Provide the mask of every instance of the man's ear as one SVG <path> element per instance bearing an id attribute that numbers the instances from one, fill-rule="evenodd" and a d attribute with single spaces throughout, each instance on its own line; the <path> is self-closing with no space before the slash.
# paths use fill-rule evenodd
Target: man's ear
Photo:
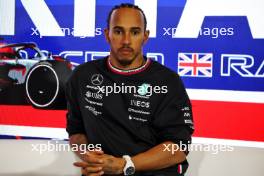
<path id="1" fill-rule="evenodd" d="M 107 42 L 110 43 L 109 34 L 109 30 L 110 29 L 106 28 L 104 30 L 104 35 Z"/>
<path id="2" fill-rule="evenodd" d="M 144 33 L 143 45 L 144 44 L 146 44 L 149 38 L 149 35 L 150 31 L 148 30 L 147 29 Z"/>

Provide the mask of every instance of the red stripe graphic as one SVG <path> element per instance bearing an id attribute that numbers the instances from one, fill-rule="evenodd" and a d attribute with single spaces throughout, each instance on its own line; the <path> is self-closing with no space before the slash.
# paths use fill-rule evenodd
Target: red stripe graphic
<path id="1" fill-rule="evenodd" d="M 263 116 L 264 112 L 264 104 L 250 103 L 228 102 L 204 101 L 192 101 L 194 115 L 195 131 L 194 136 L 199 137 L 217 138 L 228 139 L 242 140 L 257 141 L 264 141 L 264 120 Z"/>
<path id="2" fill-rule="evenodd" d="M 229 139 L 253 141 L 264 141 L 264 126 L 263 128 L 264 120 L 263 116 L 264 112 L 264 104 L 252 103 L 227 102 L 207 101 L 196 101 L 192 101 L 194 117 L 195 129 L 194 137 L 199 137 L 214 138 Z M 42 127 L 65 128 L 66 124 L 66 111 L 50 110 L 41 110 L 35 109 L 30 106 L 14 106 L 0 105 L 0 124 L 3 125 L 29 126 Z M 1 135 L 1 128 L 0 133 Z"/>
<path id="3" fill-rule="evenodd" d="M 65 128 L 66 124 L 66 111 L 60 110 L 44 110 L 34 109 L 33 107 L 29 106 L 16 106 L 4 105 L 0 105 L 0 124 L 5 125 L 10 125 L 27 126 L 44 127 L 48 127 Z M 1 133 L 1 128 L 0 130 L 0 135 Z"/>

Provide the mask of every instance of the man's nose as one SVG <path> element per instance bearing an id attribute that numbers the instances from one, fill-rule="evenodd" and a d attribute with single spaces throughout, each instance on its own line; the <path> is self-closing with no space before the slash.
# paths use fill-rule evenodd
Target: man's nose
<path id="1" fill-rule="evenodd" d="M 130 44 L 131 42 L 131 37 L 130 33 L 125 33 L 123 37 L 123 44 Z"/>

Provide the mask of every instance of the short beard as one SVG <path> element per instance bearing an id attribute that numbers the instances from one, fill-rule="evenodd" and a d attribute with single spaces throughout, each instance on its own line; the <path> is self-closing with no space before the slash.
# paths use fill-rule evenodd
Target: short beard
<path id="1" fill-rule="evenodd" d="M 131 64 L 134 60 L 133 58 L 132 60 L 120 59 L 122 60 L 118 60 L 119 64 L 123 66 L 124 67 L 125 67 Z"/>
<path id="2" fill-rule="evenodd" d="M 118 59 L 119 64 L 123 66 L 124 67 L 126 67 L 132 64 L 132 63 L 138 56 L 138 54 L 136 54 L 132 59 L 128 59 L 122 58 L 123 59 Z"/>

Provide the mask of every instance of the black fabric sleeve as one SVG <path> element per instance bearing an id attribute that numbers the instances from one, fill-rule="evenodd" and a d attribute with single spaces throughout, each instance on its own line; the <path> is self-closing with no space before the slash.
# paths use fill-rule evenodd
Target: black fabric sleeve
<path id="1" fill-rule="evenodd" d="M 85 130 L 83 121 L 80 110 L 79 105 L 79 103 L 77 95 L 78 89 L 75 87 L 78 87 L 78 83 L 77 76 L 75 72 L 73 72 L 73 73 L 67 82 L 65 93 L 66 91 L 67 109 L 68 111 L 66 115 L 67 120 L 66 129 L 69 135 L 70 136 L 74 134 L 81 133 L 85 134 Z"/>
<path id="2" fill-rule="evenodd" d="M 191 136 L 194 130 L 193 123 L 193 117 L 191 103 L 189 99 L 183 84 L 178 75 L 174 75 L 176 76 L 170 80 L 170 84 L 168 86 L 168 92 L 167 94 L 161 103 L 157 111 L 153 121 L 153 127 L 157 134 L 158 138 L 158 142 L 171 141 L 179 145 L 183 144 L 186 145 L 191 143 Z"/>

